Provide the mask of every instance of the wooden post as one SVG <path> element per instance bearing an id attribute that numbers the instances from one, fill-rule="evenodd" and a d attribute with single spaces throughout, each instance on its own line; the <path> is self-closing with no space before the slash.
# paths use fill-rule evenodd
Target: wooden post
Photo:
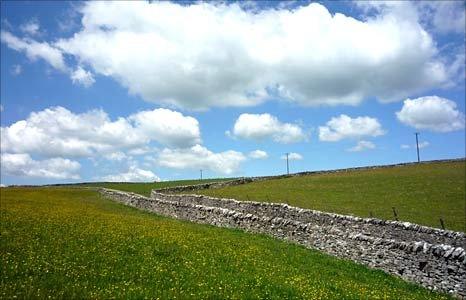
<path id="1" fill-rule="evenodd" d="M 445 230 L 445 226 L 444 222 L 442 218 L 438 219 L 440 220 L 440 223 L 443 230 Z"/>
<path id="2" fill-rule="evenodd" d="M 392 210 L 396 221 L 399 221 L 397 213 L 395 207 L 392 207 Z"/>

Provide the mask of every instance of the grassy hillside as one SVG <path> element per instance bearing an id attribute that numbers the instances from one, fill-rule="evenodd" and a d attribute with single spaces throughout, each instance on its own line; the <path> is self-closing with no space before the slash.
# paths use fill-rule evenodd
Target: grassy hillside
<path id="1" fill-rule="evenodd" d="M 103 199 L 95 191 L 73 188 L 1 188 L 1 255 L 0 298 L 86 298 L 162 298 L 169 299 L 242 298 L 359 299 L 363 298 L 420 299 L 442 299 L 448 296 L 433 293 L 382 272 L 368 269 L 350 262 L 336 259 L 299 246 L 279 241 L 268 237 L 159 217 Z"/>
<path id="2" fill-rule="evenodd" d="M 179 186 L 188 185 L 193 185 L 197 184 L 215 182 L 231 180 L 233 178 L 219 178 L 217 179 L 189 180 L 166 181 L 162 182 L 140 183 L 120 183 L 104 182 L 86 183 L 74 185 L 72 186 L 95 187 L 102 187 L 137 193 L 142 195 L 149 196 L 152 189 L 158 189 L 162 188 Z"/>
<path id="3" fill-rule="evenodd" d="M 424 164 L 392 168 L 357 171 L 342 173 L 315 175 L 257 182 L 244 185 L 208 190 L 197 191 L 197 193 L 213 196 L 255 201 L 272 202 L 284 202 L 294 206 L 344 214 L 351 214 L 363 217 L 369 217 L 371 213 L 375 217 L 386 219 L 394 219 L 392 207 L 396 208 L 399 219 L 429 226 L 440 227 L 439 218 L 443 218 L 447 229 L 459 231 L 465 231 L 465 189 L 466 168 L 465 161 L 460 162 Z"/>

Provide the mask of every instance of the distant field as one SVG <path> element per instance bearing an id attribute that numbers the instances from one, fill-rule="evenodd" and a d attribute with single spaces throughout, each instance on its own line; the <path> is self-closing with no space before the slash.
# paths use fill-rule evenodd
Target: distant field
<path id="1" fill-rule="evenodd" d="M 344 214 L 351 214 L 363 217 L 369 217 L 371 213 L 375 217 L 385 219 L 394 219 L 392 207 L 396 208 L 399 219 L 429 226 L 440 227 L 439 217 L 443 219 L 447 229 L 465 232 L 465 193 L 466 165 L 464 161 L 448 163 L 436 163 L 406 166 L 394 168 L 354 171 L 343 173 L 317 175 L 271 180 L 217 189 L 195 191 L 200 194 L 212 196 L 264 202 L 281 202 L 300 207 Z"/>
<path id="2" fill-rule="evenodd" d="M 0 298 L 8 299 L 55 298 L 102 298 L 225 299 L 230 298 L 275 299 L 445 299 L 449 296 L 437 294 L 376 270 L 371 270 L 347 261 L 336 259 L 318 252 L 263 236 L 160 217 L 147 213 L 104 199 L 95 191 L 76 188 L 1 188 L 1 255 Z"/>
<path id="3" fill-rule="evenodd" d="M 233 178 L 219 178 L 217 179 L 189 180 L 182 180 L 161 182 L 141 183 L 114 183 L 106 182 L 86 183 L 74 185 L 72 186 L 97 187 L 102 187 L 119 190 L 137 193 L 142 195 L 149 196 L 152 189 L 158 189 L 162 188 L 179 186 L 200 184 L 202 183 L 217 182 L 230 180 Z"/>

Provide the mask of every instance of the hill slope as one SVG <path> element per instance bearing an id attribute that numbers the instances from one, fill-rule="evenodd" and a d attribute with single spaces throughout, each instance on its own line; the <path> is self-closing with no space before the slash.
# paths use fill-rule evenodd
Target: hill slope
<path id="1" fill-rule="evenodd" d="M 363 217 L 373 216 L 384 219 L 394 219 L 392 207 L 395 207 L 399 219 L 433 227 L 441 227 L 439 218 L 443 219 L 447 229 L 459 231 L 465 231 L 465 193 L 466 165 L 464 160 L 455 162 L 443 162 L 388 168 L 302 176 L 280 179 L 274 179 L 218 189 L 204 190 L 197 191 L 198 194 L 242 200 L 269 202 L 281 202 L 300 207 L 344 214 L 351 214 Z"/>

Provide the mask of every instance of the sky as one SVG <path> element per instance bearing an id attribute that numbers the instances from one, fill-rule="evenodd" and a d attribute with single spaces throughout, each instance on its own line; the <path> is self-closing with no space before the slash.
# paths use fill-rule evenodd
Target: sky
<path id="1" fill-rule="evenodd" d="M 83 2 L 1 1 L 1 185 L 102 181 L 158 181 L 199 178 L 201 169 L 205 178 L 273 175 L 286 173 L 285 153 L 289 153 L 290 172 L 321 170 L 417 161 L 415 134 L 418 131 L 421 161 L 465 157 L 465 1 L 372 1 L 318 2 L 302 1 L 152 2 L 97 1 Z"/>

